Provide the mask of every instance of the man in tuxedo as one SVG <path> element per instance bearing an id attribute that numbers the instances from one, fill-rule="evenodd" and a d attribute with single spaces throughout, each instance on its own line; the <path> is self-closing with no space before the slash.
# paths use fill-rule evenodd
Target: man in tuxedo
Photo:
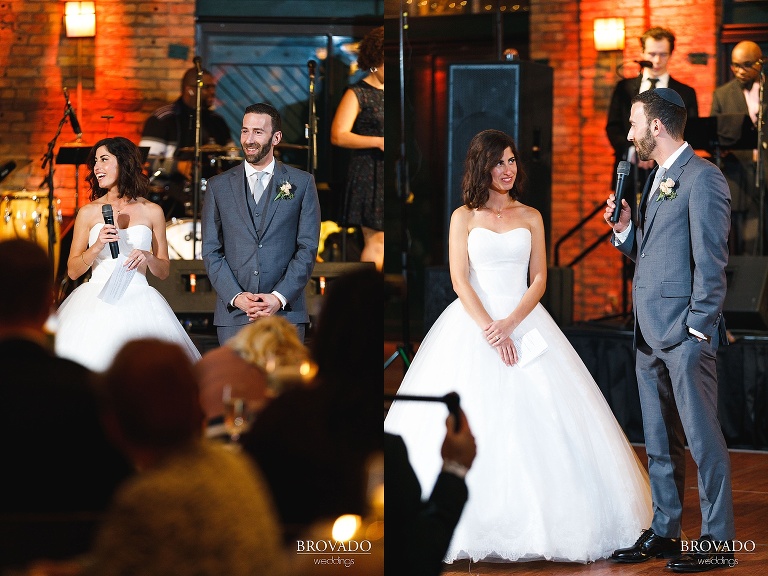
<path id="1" fill-rule="evenodd" d="M 698 470 L 702 523 L 699 546 L 711 550 L 735 538 L 729 456 L 717 416 L 717 382 L 716 353 L 719 344 L 727 344 L 722 311 L 726 290 L 727 239 L 730 225 L 730 193 L 724 177 L 714 164 L 696 155 L 683 138 L 686 121 L 685 103 L 677 92 L 663 88 L 640 93 L 632 98 L 628 138 L 635 146 L 640 160 L 653 160 L 659 165 L 645 184 L 635 223 L 626 199 L 617 207 L 611 194 L 603 217 L 613 229 L 612 243 L 635 263 L 633 298 L 635 318 L 636 373 L 639 387 L 654 513 L 652 524 L 632 547 L 615 551 L 611 558 L 619 562 L 641 562 L 654 557 L 673 557 L 681 554 L 681 521 L 685 479 L 685 439 Z M 677 572 L 698 572 L 733 562 L 732 552 L 717 548 L 718 552 L 686 554 L 671 559 L 666 567 Z M 615 209 L 621 210 L 618 222 L 610 222 Z"/>
<path id="2" fill-rule="evenodd" d="M 446 423 L 446 434 L 441 450 L 444 464 L 427 502 L 421 500 L 422 491 L 415 473 L 408 460 L 407 450 L 401 436 L 384 433 L 385 467 L 385 487 L 388 495 L 385 501 L 385 514 L 388 532 L 385 554 L 385 576 L 438 576 L 442 571 L 442 562 L 468 497 L 467 487 L 464 478 L 476 456 L 476 444 L 465 415 L 461 411 L 459 426 L 456 430 L 454 416 L 449 416 Z"/>
<path id="3" fill-rule="evenodd" d="M 99 403 L 90 381 L 92 374 L 85 367 L 54 355 L 50 339 L 43 328 L 50 313 L 53 300 L 53 269 L 47 253 L 37 244 L 24 240 L 14 239 L 0 242 L 0 265 L 5 279 L 0 284 L 0 364 L 3 368 L 0 378 L 0 452 L 3 456 L 3 478 L 5 488 L 0 495 L 0 571 L 16 563 L 23 564 L 35 558 L 74 555 L 87 551 L 98 517 L 107 507 L 117 486 L 133 472 L 132 466 L 109 441 L 101 423 Z"/>
<path id="4" fill-rule="evenodd" d="M 759 254 L 757 236 L 760 200 L 759 192 L 755 187 L 755 171 L 758 151 L 752 148 L 728 149 L 732 146 L 744 146 L 743 136 L 757 142 L 756 126 L 759 108 L 759 77 L 762 65 L 762 53 L 760 47 L 752 41 L 742 41 L 734 47 L 731 54 L 731 69 L 735 77 L 714 91 L 710 116 L 718 117 L 718 137 L 721 148 L 720 167 L 727 180 L 732 196 L 732 220 L 729 246 L 731 254 Z M 768 155 L 764 153 L 762 157 L 762 167 L 764 176 Z"/>
<path id="5" fill-rule="evenodd" d="M 639 39 L 642 50 L 641 59 L 646 65 L 641 65 L 641 73 L 637 77 L 624 79 L 617 83 L 611 98 L 606 127 L 606 132 L 615 154 L 614 175 L 614 185 L 617 165 L 621 161 L 629 161 L 632 166 L 627 180 L 625 194 L 634 199 L 640 191 L 640 185 L 646 180 L 648 171 L 654 167 L 653 161 L 638 159 L 633 145 L 627 139 L 627 134 L 630 128 L 629 119 L 632 98 L 637 94 L 652 88 L 672 88 L 683 98 L 689 118 L 698 117 L 698 111 L 696 94 L 693 88 L 672 78 L 668 71 L 668 65 L 675 46 L 675 36 L 671 31 L 660 27 L 655 27 L 646 31 Z"/>
<path id="6" fill-rule="evenodd" d="M 318 248 L 320 227 L 320 207 L 313 175 L 275 160 L 273 147 L 282 140 L 281 117 L 275 108 L 265 102 L 248 106 L 245 110 L 240 140 L 245 156 L 244 162 L 208 180 L 202 215 L 202 255 L 209 278 L 218 296 L 214 313 L 214 323 L 217 327 L 219 342 L 223 343 L 244 325 L 269 315 L 282 314 L 295 325 L 302 340 L 309 320 L 304 291 L 313 270 Z"/>

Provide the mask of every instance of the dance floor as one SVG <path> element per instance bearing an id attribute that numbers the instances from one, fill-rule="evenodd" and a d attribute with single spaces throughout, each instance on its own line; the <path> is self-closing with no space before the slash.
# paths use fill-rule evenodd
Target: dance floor
<path id="1" fill-rule="evenodd" d="M 737 538 L 742 542 L 751 541 L 755 543 L 755 552 L 737 554 L 738 565 L 734 568 L 714 570 L 713 574 L 732 573 L 741 576 L 768 576 L 768 451 L 751 451 L 731 450 L 733 492 Z M 471 576 L 482 575 L 497 576 L 514 575 L 518 576 L 543 575 L 637 576 L 648 576 L 661 573 L 672 574 L 664 568 L 666 561 L 659 559 L 633 565 L 618 564 L 604 560 L 585 565 L 568 563 L 538 562 L 494 563 L 471 563 L 463 561 L 444 566 L 443 576 Z M 686 536 L 692 539 L 699 536 L 700 522 L 696 468 L 688 454 L 687 463 L 683 526 Z M 398 357 L 385 371 L 384 385 L 386 393 L 395 393 L 404 373 L 404 363 Z M 384 345 L 384 358 L 388 359 L 397 349 L 397 343 L 389 342 Z M 636 448 L 641 461 L 646 462 L 644 447 L 639 444 Z"/>

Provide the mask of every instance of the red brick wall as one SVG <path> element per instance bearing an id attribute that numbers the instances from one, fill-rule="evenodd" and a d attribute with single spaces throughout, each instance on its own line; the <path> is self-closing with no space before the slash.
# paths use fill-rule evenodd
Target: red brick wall
<path id="1" fill-rule="evenodd" d="M 607 198 L 610 191 L 613 167 L 613 152 L 605 133 L 607 110 L 613 86 L 620 78 L 614 72 L 615 66 L 625 60 L 624 75 L 636 75 L 639 67 L 631 61 L 640 58 L 639 36 L 649 27 L 659 25 L 670 29 L 676 34 L 676 46 L 669 65 L 671 76 L 696 88 L 700 115 L 708 116 L 716 78 L 715 60 L 711 57 L 706 65 L 691 65 L 686 57 L 690 53 L 716 54 L 716 35 L 719 22 L 719 2 L 714 0 L 586 0 L 531 0 L 531 57 L 536 60 L 547 60 L 554 69 L 554 106 L 552 214 L 553 240 L 557 240 Z M 576 320 L 589 320 L 621 311 L 621 256 L 605 241 L 574 267 L 574 314 Z M 596 53 L 593 42 L 593 19 L 619 16 L 625 18 L 626 40 L 624 53 Z M 560 253 L 561 263 L 567 263 L 609 230 L 599 214 L 587 223 L 576 236 L 564 243 Z"/>
<path id="2" fill-rule="evenodd" d="M 195 24 L 193 0 L 163 0 L 140 2 L 117 0 L 96 0 L 96 37 L 78 40 L 66 37 L 63 23 L 64 1 L 40 0 L 0 0 L 0 158 L 14 158 L 19 166 L 0 186 L 0 190 L 18 189 L 38 190 L 44 176 L 40 161 L 55 135 L 64 110 L 63 86 L 68 87 L 72 104 L 78 114 L 85 144 L 92 144 L 103 137 L 121 135 L 138 142 L 143 123 L 154 108 L 177 97 L 181 75 L 191 64 L 194 53 Z M 54 179 L 54 188 L 64 214 L 70 215 L 74 213 L 75 167 L 57 164 Z M 75 141 L 70 125 L 64 125 L 53 153 L 58 153 L 60 145 Z M 168 57 L 170 45 L 188 48 L 187 60 Z M 87 203 L 85 184 L 81 181 L 79 204 Z M 82 86 L 82 94 L 78 96 L 78 59 Z M 22 168 L 19 159 L 32 161 Z M 84 177 L 85 167 L 80 167 L 80 178 Z M 102 116 L 113 116 L 109 122 Z"/>

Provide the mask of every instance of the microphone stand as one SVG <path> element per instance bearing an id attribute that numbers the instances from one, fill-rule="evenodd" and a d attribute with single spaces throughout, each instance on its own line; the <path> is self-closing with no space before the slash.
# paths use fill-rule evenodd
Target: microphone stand
<path id="1" fill-rule="evenodd" d="M 54 263 L 54 246 L 57 241 L 55 234 L 55 213 L 54 209 L 55 205 L 53 176 L 54 174 L 54 156 L 53 152 L 58 138 L 70 112 L 69 105 L 66 105 L 63 116 L 60 121 L 55 135 L 49 143 L 46 153 L 42 156 L 42 169 L 44 170 L 48 167 L 46 175 L 40 186 L 47 185 L 48 189 L 48 218 L 47 222 L 48 238 L 48 255 L 53 269 L 54 281 L 58 272 Z"/>
<path id="2" fill-rule="evenodd" d="M 765 78 L 764 67 L 768 60 L 762 60 L 760 63 L 758 109 L 757 122 L 757 154 L 755 168 L 755 187 L 759 200 L 759 206 L 757 255 L 764 255 L 765 243 L 764 233 L 765 227 L 765 199 L 763 158 L 764 136 L 764 92 Z"/>
<path id="3" fill-rule="evenodd" d="M 317 168 L 317 122 L 315 98 L 315 67 L 316 65 L 314 60 L 308 61 L 309 77 L 309 114 L 308 123 L 305 128 L 307 133 L 306 136 L 308 140 L 307 172 L 314 174 Z"/>
<path id="4" fill-rule="evenodd" d="M 410 323 L 408 277 L 409 262 L 408 257 L 408 251 L 409 237 L 407 223 L 407 206 L 409 197 L 408 186 L 408 167 L 406 155 L 405 133 L 404 60 L 404 32 L 407 28 L 407 13 L 404 8 L 402 0 L 400 0 L 399 25 L 399 67 L 400 141 L 400 154 L 396 165 L 397 187 L 401 210 L 400 226 L 401 238 L 401 272 L 404 284 L 403 299 L 401 320 L 403 341 L 394 353 L 385 361 L 384 370 L 399 356 L 403 360 L 406 371 L 409 367 L 413 352 L 412 346 L 410 342 Z"/>
<path id="5" fill-rule="evenodd" d="M 194 58 L 194 62 L 197 68 L 196 93 L 195 118 L 195 136 L 194 153 L 193 176 L 193 204 L 192 229 L 191 233 L 192 239 L 192 260 L 196 259 L 197 253 L 196 249 L 198 240 L 197 225 L 200 206 L 201 180 L 201 124 L 202 102 L 203 72 L 199 56 Z"/>

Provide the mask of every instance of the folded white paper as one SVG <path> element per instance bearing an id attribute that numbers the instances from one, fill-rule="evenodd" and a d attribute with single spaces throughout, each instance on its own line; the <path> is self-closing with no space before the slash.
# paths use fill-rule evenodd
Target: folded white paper
<path id="1" fill-rule="evenodd" d="M 98 297 L 108 304 L 114 304 L 122 297 L 136 272 L 136 269 L 130 270 L 124 265 L 127 259 L 125 255 L 119 253 L 113 272 L 102 289 Z"/>
<path id="2" fill-rule="evenodd" d="M 542 354 L 548 349 L 548 345 L 536 327 L 523 334 L 521 335 L 512 334 L 512 339 L 518 354 L 518 361 L 517 365 L 524 366 Z"/>

